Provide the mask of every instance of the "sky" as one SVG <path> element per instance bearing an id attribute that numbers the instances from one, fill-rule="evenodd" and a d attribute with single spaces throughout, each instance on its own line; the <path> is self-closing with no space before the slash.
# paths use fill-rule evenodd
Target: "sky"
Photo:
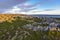
<path id="1" fill-rule="evenodd" d="M 0 0 L 0 13 L 4 14 L 2 13 L 6 14 L 4 13 L 13 14 L 52 14 L 56 15 L 54 14 L 58 15 L 56 14 L 60 15 L 60 0 Z"/>

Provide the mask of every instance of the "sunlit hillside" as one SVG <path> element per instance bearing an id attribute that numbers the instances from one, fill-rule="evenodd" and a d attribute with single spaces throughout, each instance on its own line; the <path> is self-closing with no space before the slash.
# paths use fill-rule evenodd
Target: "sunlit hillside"
<path id="1" fill-rule="evenodd" d="M 0 14 L 0 22 L 7 21 L 11 22 L 9 21 L 14 20 L 16 19 L 13 17 L 19 17 L 17 16 L 22 17 L 24 17 L 28 15 L 18 14 Z"/>

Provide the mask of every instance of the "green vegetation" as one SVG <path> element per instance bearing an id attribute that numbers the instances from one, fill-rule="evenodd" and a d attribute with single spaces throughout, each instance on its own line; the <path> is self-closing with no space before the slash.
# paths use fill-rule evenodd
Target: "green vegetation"
<path id="1" fill-rule="evenodd" d="M 36 22 L 41 22 L 43 20 L 41 19 L 36 17 L 35 16 L 33 20 Z"/>
<path id="2" fill-rule="evenodd" d="M 32 24 L 33 22 L 28 21 L 28 20 L 31 20 L 29 19 L 27 20 L 27 19 L 24 19 L 24 18 L 16 18 L 17 19 L 11 22 L 8 22 L 8 21 L 2 22 L 2 23 L 0 23 L 0 40 L 60 40 L 60 31 L 50 31 L 48 30 L 48 31 L 33 31 L 33 30 L 30 30 L 23 27 L 22 26 L 27 24 Z M 40 22 L 40 20 L 42 21 L 41 19 L 38 19 L 38 18 L 34 18 L 34 22 Z M 42 24 L 42 26 L 45 26 L 49 24 Z M 32 19 L 31 19 L 32 20 Z"/>

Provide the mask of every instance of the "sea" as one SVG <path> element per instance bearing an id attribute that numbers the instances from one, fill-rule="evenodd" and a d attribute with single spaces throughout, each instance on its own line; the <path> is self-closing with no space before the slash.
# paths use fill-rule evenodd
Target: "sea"
<path id="1" fill-rule="evenodd" d="M 38 17 L 42 17 L 53 18 L 60 18 L 60 15 L 31 15 L 29 16 Z"/>

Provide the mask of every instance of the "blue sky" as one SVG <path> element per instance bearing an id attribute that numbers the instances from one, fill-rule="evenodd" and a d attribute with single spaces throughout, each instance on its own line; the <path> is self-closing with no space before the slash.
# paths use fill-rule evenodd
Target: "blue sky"
<path id="1" fill-rule="evenodd" d="M 15 13 L 24 14 L 60 14 L 60 0 L 0 0 L 0 13 L 12 13 L 17 14 Z"/>

